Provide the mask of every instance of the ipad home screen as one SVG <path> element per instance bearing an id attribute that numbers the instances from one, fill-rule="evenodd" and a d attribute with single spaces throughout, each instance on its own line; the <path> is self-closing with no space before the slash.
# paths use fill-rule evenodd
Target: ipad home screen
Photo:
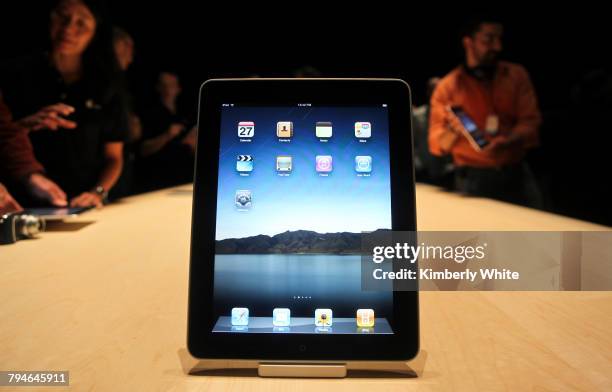
<path id="1" fill-rule="evenodd" d="M 214 332 L 229 333 L 392 334 L 393 293 L 361 291 L 360 233 L 391 228 L 391 205 L 388 108 L 384 102 L 374 106 L 318 106 L 313 103 L 271 106 L 230 103 L 222 104 L 214 267 Z"/>

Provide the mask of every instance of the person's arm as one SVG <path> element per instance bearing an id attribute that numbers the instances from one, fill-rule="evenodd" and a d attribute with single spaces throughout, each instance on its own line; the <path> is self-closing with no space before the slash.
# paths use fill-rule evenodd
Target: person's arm
<path id="1" fill-rule="evenodd" d="M 5 172 L 7 176 L 13 180 L 20 181 L 26 179 L 34 173 L 44 173 L 44 168 L 35 157 L 32 145 L 26 131 L 12 123 L 8 124 L 0 125 L 0 155 L 2 158 L 2 166 L 1 171 Z"/>
<path id="2" fill-rule="evenodd" d="M 538 107 L 536 94 L 527 72 L 523 67 L 519 67 L 515 72 L 515 81 L 517 84 L 517 94 L 516 98 L 517 112 L 517 121 L 510 131 L 495 137 L 487 147 L 483 151 L 488 154 L 496 154 L 501 150 L 506 150 L 514 148 L 524 149 L 534 147 L 539 144 L 539 127 L 541 123 L 541 115 Z"/>
<path id="3" fill-rule="evenodd" d="M 184 128 L 184 125 L 179 123 L 174 123 L 163 133 L 155 137 L 150 138 L 143 141 L 141 145 L 141 155 L 145 157 L 152 155 L 158 152 L 163 148 L 172 140 L 181 133 Z"/>
<path id="4" fill-rule="evenodd" d="M 439 83 L 431 97 L 430 106 L 430 112 L 428 138 L 430 152 L 434 155 L 441 156 L 449 154 L 459 135 L 457 127 L 453 127 L 451 122 L 456 119 L 450 116 L 448 109 L 451 104 L 448 88 L 444 80 Z"/>
<path id="5" fill-rule="evenodd" d="M 39 199 L 44 200 L 55 206 L 65 206 L 67 203 L 65 194 L 60 187 L 44 175 L 44 167 L 39 163 L 34 154 L 33 147 L 28 135 L 28 130 L 18 125 L 18 123 L 14 122 L 10 111 L 3 101 L 0 94 L 0 151 L 1 161 L 0 170 L 13 180 L 23 183 L 30 193 Z"/>
<path id="6" fill-rule="evenodd" d="M 46 129 L 54 131 L 64 128 L 69 129 L 75 129 L 78 125 L 73 121 L 63 118 L 63 116 L 68 116 L 74 112 L 74 107 L 61 103 L 47 106 L 42 108 L 35 113 L 15 121 L 19 126 L 28 130 L 29 131 L 35 131 L 43 129 Z"/>
<path id="7" fill-rule="evenodd" d="M 120 177 L 123 165 L 123 142 L 107 142 L 104 146 L 105 165 L 101 172 L 97 186 L 101 186 L 106 194 L 108 193 Z M 71 200 L 70 205 L 73 207 L 86 207 L 91 206 L 102 207 L 104 203 L 103 196 L 98 193 L 93 188 L 92 190 L 84 192 Z"/>
<path id="8" fill-rule="evenodd" d="M 22 211 L 23 209 L 19 204 L 10 194 L 4 185 L 0 182 L 0 216 L 6 214 L 6 213 Z"/>
<path id="9" fill-rule="evenodd" d="M 123 142 L 110 142 L 105 144 L 104 149 L 104 154 L 106 163 L 99 180 L 98 185 L 102 186 L 107 192 L 115 185 L 121 174 L 123 166 Z"/>
<path id="10" fill-rule="evenodd" d="M 197 126 L 193 126 L 187 134 L 181 141 L 182 144 L 187 146 L 190 150 L 192 154 L 195 154 L 196 149 L 197 135 Z"/>
<path id="11" fill-rule="evenodd" d="M 527 71 L 521 66 L 517 71 L 518 94 L 516 99 L 518 116 L 517 121 L 510 133 L 519 135 L 521 137 L 523 146 L 526 148 L 536 147 L 539 143 L 539 128 L 542 121 L 541 114 L 538 107 L 537 97 Z"/>
<path id="12" fill-rule="evenodd" d="M 42 173 L 34 172 L 21 181 L 24 182 L 27 189 L 32 195 L 41 200 L 49 202 L 52 206 L 63 207 L 67 205 L 67 196 L 63 190 L 54 182 Z"/>
<path id="13" fill-rule="evenodd" d="M 128 113 L 128 120 L 129 124 L 128 129 L 128 135 L 127 142 L 133 143 L 139 141 L 142 137 L 142 124 L 139 116 L 132 112 Z"/>

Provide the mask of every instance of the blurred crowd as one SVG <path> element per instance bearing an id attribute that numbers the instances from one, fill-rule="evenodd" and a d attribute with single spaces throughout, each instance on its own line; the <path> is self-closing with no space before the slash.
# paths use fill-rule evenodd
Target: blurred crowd
<path id="1" fill-rule="evenodd" d="M 125 76 L 134 58 L 136 44 L 128 32 L 110 24 L 105 9 L 97 2 L 89 0 L 59 0 L 50 15 L 50 45 L 49 50 L 3 63 L 0 67 L 0 212 L 18 211 L 24 206 L 102 206 L 109 200 L 192 181 L 197 128 L 193 112 L 178 105 L 182 87 L 178 73 L 163 69 L 157 74 L 155 98 L 146 103 L 136 102 Z M 467 195 L 488 197 L 541 209 L 546 202 L 540 185 L 525 158 L 529 149 L 539 146 L 542 120 L 535 91 L 527 70 L 521 65 L 501 60 L 504 25 L 493 18 L 475 18 L 466 24 L 461 36 L 465 60 L 445 76 L 431 78 L 427 85 L 427 104 L 412 108 L 416 180 L 437 184 Z M 459 109 L 471 119 L 486 140 L 486 147 L 475 148 L 465 131 L 466 126 L 452 109 Z M 294 72 L 294 77 L 321 77 L 321 71 L 305 65 Z"/>
<path id="2" fill-rule="evenodd" d="M 191 181 L 195 154 L 196 124 L 194 116 L 179 107 L 178 98 L 181 93 L 180 79 L 175 72 L 164 70 L 159 72 L 155 90 L 157 96 L 145 105 L 136 105 L 124 75 L 134 59 L 134 41 L 126 31 L 109 24 L 106 10 L 100 2 L 81 0 L 60 0 L 50 14 L 50 50 L 6 62 L 0 66 L 0 180 L 0 212 L 18 210 L 23 206 L 71 206 L 75 207 L 102 206 L 110 199 Z"/>

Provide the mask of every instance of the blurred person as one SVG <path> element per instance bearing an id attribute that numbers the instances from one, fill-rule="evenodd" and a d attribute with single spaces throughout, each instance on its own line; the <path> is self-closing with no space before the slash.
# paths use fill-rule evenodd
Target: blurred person
<path id="1" fill-rule="evenodd" d="M 178 100 L 182 90 L 178 75 L 172 72 L 165 71 L 159 73 L 156 88 L 158 98 L 143 114 L 143 136 L 140 148 L 140 158 L 137 164 L 137 179 L 140 191 L 147 191 L 172 186 L 189 182 L 193 180 L 193 171 L 195 152 L 196 130 L 195 126 L 189 129 L 190 121 L 179 109 Z"/>
<path id="2" fill-rule="evenodd" d="M 123 73 L 127 72 L 134 60 L 134 54 L 135 46 L 134 41 L 130 34 L 120 27 L 114 26 L 113 29 L 113 47 L 119 68 Z M 134 109 L 133 98 L 127 89 L 124 88 L 126 109 L 128 113 L 128 133 L 127 142 L 133 142 L 138 141 L 142 136 L 142 127 L 140 118 L 136 113 Z"/>
<path id="3" fill-rule="evenodd" d="M 31 203 L 43 203 L 59 206 L 102 206 L 108 193 L 119 177 L 123 164 L 122 149 L 127 130 L 127 117 L 121 99 L 117 64 L 112 49 L 111 35 L 102 4 L 92 0 L 60 0 L 52 10 L 50 20 L 50 51 L 13 61 L 3 65 L 0 70 L 0 89 L 4 101 L 12 113 L 11 132 L 1 132 L 0 150 L 20 152 L 21 161 L 17 167 L 12 167 L 9 176 L 18 177 L 18 182 L 32 198 Z M 26 144 L 23 138 L 24 133 L 28 135 Z"/>
<path id="4" fill-rule="evenodd" d="M 112 198 L 116 198 L 126 196 L 133 193 L 133 187 L 135 172 L 135 163 L 138 152 L 139 142 L 142 136 L 142 125 L 140 117 L 136 113 L 134 102 L 134 96 L 130 90 L 127 76 L 127 72 L 134 60 L 135 45 L 134 40 L 130 34 L 125 30 L 117 26 L 113 26 L 113 48 L 120 69 L 123 75 L 124 87 L 124 103 L 128 118 L 128 132 L 126 140 L 124 144 L 123 159 L 123 169 L 120 177 L 114 187 L 111 193 Z"/>
<path id="5" fill-rule="evenodd" d="M 429 149 L 428 135 L 430 111 L 430 100 L 434 90 L 441 78 L 437 77 L 432 77 L 427 81 L 426 92 L 426 103 L 417 107 L 413 107 L 412 114 L 413 123 L 414 157 L 415 172 L 417 181 L 421 181 L 435 184 L 450 188 L 452 187 L 452 181 L 453 169 L 452 160 L 447 156 L 440 157 L 432 154 Z"/>
<path id="6" fill-rule="evenodd" d="M 20 211 L 23 209 L 8 191 L 1 181 L 5 174 L 5 168 L 7 160 L 7 156 L 5 156 L 4 151 L 0 150 L 0 156 L 3 158 L 0 162 L 0 216 L 12 212 Z M 0 95 L 0 135 L 5 134 L 8 125 L 10 124 L 10 113 L 4 104 Z"/>
<path id="7" fill-rule="evenodd" d="M 54 105 L 44 108 L 35 115 L 23 119 L 19 122 L 14 122 L 10 111 L 0 94 L 0 158 L 0 181 L 8 182 L 13 185 L 18 184 L 20 180 L 28 178 L 35 173 L 44 172 L 43 166 L 36 160 L 28 134 L 28 129 L 24 127 L 31 123 L 31 130 L 37 130 L 43 127 L 58 129 L 60 122 L 66 121 L 59 116 L 61 112 L 67 113 L 71 108 L 60 105 Z M 45 185 L 47 192 L 40 196 L 56 205 L 65 205 L 65 195 L 56 185 L 49 180 Z"/>
<path id="8" fill-rule="evenodd" d="M 451 154 L 456 167 L 455 186 L 460 192 L 471 195 L 489 197 L 533 207 L 541 207 L 541 196 L 534 178 L 524 159 L 528 149 L 538 145 L 541 117 L 535 92 L 527 72 L 523 66 L 501 60 L 503 25 L 493 18 L 478 18 L 469 23 L 461 36 L 466 61 L 453 70 L 440 81 L 431 98 L 431 112 L 429 134 L 430 151 L 436 155 Z M 461 133 L 462 124 L 450 111 L 450 107 L 461 107 L 484 133 L 490 144 L 479 152 L 470 145 L 466 136 Z"/>
<path id="9" fill-rule="evenodd" d="M 119 67 L 122 71 L 126 71 L 134 61 L 134 41 L 131 35 L 126 31 L 120 27 L 114 26 L 113 29 L 113 46 Z"/>
<path id="10" fill-rule="evenodd" d="M 113 49 L 120 70 L 124 77 L 134 60 L 135 44 L 131 35 L 125 30 L 117 26 L 113 26 L 112 31 Z M 133 99 L 126 86 L 124 92 L 126 96 L 126 101 L 129 118 L 129 128 L 128 141 L 136 141 L 140 139 L 142 135 L 140 119 L 135 113 L 133 107 Z"/>
<path id="11" fill-rule="evenodd" d="M 20 211 L 23 208 L 19 204 L 8 191 L 1 181 L 5 175 L 5 163 L 7 160 L 7 158 L 0 149 L 0 156 L 2 157 L 0 169 L 0 216 L 10 212 Z M 3 134 L 5 131 L 7 123 L 6 121 L 8 112 L 5 106 L 0 99 L 0 134 Z"/>

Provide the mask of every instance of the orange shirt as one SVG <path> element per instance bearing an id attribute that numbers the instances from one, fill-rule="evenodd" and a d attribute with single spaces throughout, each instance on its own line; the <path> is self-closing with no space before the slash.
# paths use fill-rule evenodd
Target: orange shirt
<path id="1" fill-rule="evenodd" d="M 539 142 L 538 128 L 541 122 L 541 118 L 534 89 L 527 72 L 521 65 L 500 61 L 494 79 L 488 82 L 479 80 L 467 73 L 463 65 L 453 70 L 440 81 L 432 95 L 429 130 L 429 143 L 431 154 L 438 155 L 452 154 L 455 164 L 459 166 L 485 167 L 497 167 L 516 163 L 522 160 L 528 148 L 536 146 Z M 448 106 L 459 106 L 472 118 L 480 129 L 484 130 L 488 115 L 498 116 L 498 135 L 513 133 L 520 133 L 523 137 L 523 143 L 502 151 L 494 155 L 476 151 L 463 135 L 456 135 L 447 128 L 447 110 Z M 443 150 L 449 144 L 451 149 Z M 494 138 L 488 135 L 489 140 Z"/>

